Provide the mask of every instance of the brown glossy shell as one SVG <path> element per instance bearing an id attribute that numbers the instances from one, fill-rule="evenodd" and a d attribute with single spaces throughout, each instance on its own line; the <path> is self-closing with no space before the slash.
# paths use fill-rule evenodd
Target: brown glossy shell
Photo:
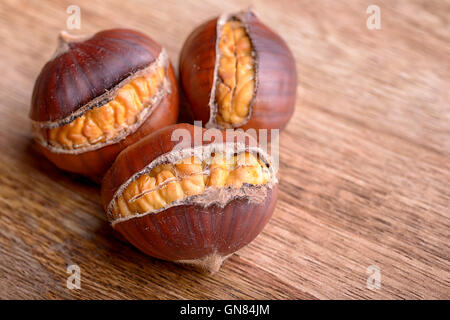
<path id="1" fill-rule="evenodd" d="M 213 19 L 203 24 L 194 30 L 189 36 L 185 42 L 180 55 L 179 67 L 180 69 L 180 80 L 186 96 L 190 104 L 195 120 L 201 120 L 204 126 L 208 122 L 210 115 L 209 103 L 211 90 L 213 85 L 214 73 L 216 54 L 215 50 L 216 42 L 216 29 L 217 19 Z"/>
<path id="2" fill-rule="evenodd" d="M 36 81 L 32 97 L 30 115 L 31 119 L 39 122 L 56 121 L 67 117 L 94 99 L 109 92 L 117 86 L 124 80 L 155 62 L 162 50 L 161 46 L 145 35 L 136 31 L 124 29 L 113 29 L 99 32 L 84 41 L 64 43 L 65 50 L 59 53 L 44 66 Z M 77 154 L 55 153 L 37 143 L 39 148 L 45 156 L 57 166 L 64 170 L 88 176 L 97 181 L 101 180 L 103 175 L 113 162 L 120 151 L 158 129 L 176 122 L 178 115 L 179 92 L 176 77 L 172 66 L 169 61 L 167 75 L 170 86 L 170 91 L 154 109 L 151 115 L 132 133 L 118 142 L 95 150 Z M 104 104 L 99 100 L 99 105 Z"/>
<path id="3" fill-rule="evenodd" d="M 144 253 L 157 258 L 170 261 L 196 260 L 209 256 L 217 255 L 221 257 L 226 257 L 251 242 L 262 230 L 272 215 L 275 207 L 277 196 L 277 188 L 275 185 L 264 202 L 256 204 L 250 202 L 246 199 L 237 199 L 230 202 L 223 208 L 216 205 L 206 207 L 194 205 L 185 205 L 173 207 L 156 214 L 150 214 L 115 224 L 115 229 L 119 232 L 132 244 Z"/>
<path id="4" fill-rule="evenodd" d="M 66 117 L 95 98 L 112 89 L 129 76 L 146 67 L 156 60 L 161 51 L 162 47 L 145 35 L 136 31 L 124 29 L 112 29 L 99 32 L 84 41 L 67 42 L 65 50 L 51 60 L 44 66 L 35 83 L 31 104 L 30 118 L 36 121 L 55 121 Z"/>
<path id="5" fill-rule="evenodd" d="M 294 112 L 296 96 L 297 80 L 295 61 L 290 50 L 282 38 L 262 23 L 258 19 L 252 12 L 239 13 L 246 27 L 256 55 L 257 88 L 251 111 L 250 120 L 240 128 L 246 129 L 250 128 L 259 129 L 282 129 L 287 123 Z M 215 49 L 217 38 L 217 18 L 201 25 L 192 32 L 185 42 L 180 57 L 180 76 L 182 85 L 190 104 L 196 120 L 201 120 L 204 126 L 209 120 L 210 116 L 209 101 L 214 79 L 214 69 L 216 57 Z"/>
<path id="6" fill-rule="evenodd" d="M 255 203 L 246 198 L 234 199 L 223 207 L 216 205 L 205 206 L 188 204 L 175 206 L 157 213 L 152 213 L 113 224 L 114 228 L 131 243 L 143 252 L 157 258 L 172 261 L 186 261 L 191 262 L 204 259 L 211 256 L 219 259 L 219 266 L 224 258 L 252 241 L 261 231 L 273 213 L 277 197 L 277 188 L 275 184 L 268 192 L 264 202 Z M 171 141 L 172 132 L 176 129 L 181 128 L 187 129 L 194 137 L 194 126 L 186 124 L 179 124 L 161 129 L 121 152 L 103 179 L 101 192 L 102 202 L 106 211 L 117 189 L 137 172 L 141 170 L 153 160 L 166 153 L 171 152 L 178 141 Z M 216 271 L 218 265 L 207 264 L 203 267 Z M 194 147 L 194 138 L 189 142 L 182 147 Z M 202 142 L 203 145 L 219 141 Z M 206 129 L 199 128 L 201 133 Z"/>

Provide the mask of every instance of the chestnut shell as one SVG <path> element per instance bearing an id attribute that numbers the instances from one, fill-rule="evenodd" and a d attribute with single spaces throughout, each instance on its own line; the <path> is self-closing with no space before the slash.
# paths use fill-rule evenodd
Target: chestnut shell
<path id="1" fill-rule="evenodd" d="M 112 164 L 119 153 L 124 149 L 157 130 L 163 127 L 176 123 L 178 116 L 178 89 L 173 85 L 172 93 L 165 96 L 149 117 L 137 130 L 115 144 L 108 145 L 99 149 L 78 154 L 72 154 L 54 153 L 37 143 L 38 147 L 41 152 L 60 169 L 84 175 L 89 177 L 99 183 L 105 173 Z M 170 83 L 176 83 L 176 78 L 172 66 L 170 66 L 168 75 Z"/>
<path id="2" fill-rule="evenodd" d="M 36 121 L 55 121 L 66 117 L 97 97 L 112 89 L 127 77 L 148 66 L 155 61 L 162 50 L 161 46 L 145 35 L 137 31 L 124 29 L 112 29 L 99 32 L 84 41 L 76 41 L 64 43 L 65 51 L 53 58 L 44 66 L 37 79 L 32 94 L 30 118 Z"/>
<path id="3" fill-rule="evenodd" d="M 150 214 L 115 224 L 115 229 L 132 244 L 146 254 L 163 260 L 172 261 L 194 260 L 213 255 L 225 257 L 240 249 L 251 242 L 262 230 L 272 215 L 275 207 L 277 196 L 277 188 L 274 187 L 264 202 L 256 204 L 251 203 L 246 199 L 235 199 L 228 203 L 224 208 L 214 205 L 206 207 L 195 205 L 185 205 L 172 207 L 156 214 Z"/>
<path id="4" fill-rule="evenodd" d="M 170 261 L 190 261 L 201 260 L 207 257 L 215 257 L 220 260 L 213 263 L 209 262 L 202 266 L 211 271 L 217 271 L 223 259 L 252 241 L 262 230 L 270 218 L 274 210 L 277 198 L 277 187 L 275 184 L 267 193 L 265 200 L 259 203 L 250 202 L 247 198 L 238 198 L 230 201 L 223 208 L 215 204 L 207 206 L 192 204 L 178 205 L 156 213 L 152 213 L 113 224 L 114 229 L 120 233 L 124 238 L 144 253 L 157 258 Z M 117 189 L 137 172 L 146 167 L 151 161 L 164 154 L 172 151 L 178 141 L 171 141 L 171 135 L 174 130 L 180 128 L 188 130 L 194 138 L 194 126 L 187 124 L 178 124 L 161 129 L 122 151 L 103 179 L 101 193 L 102 201 L 106 211 Z M 192 138 L 190 143 L 182 147 L 194 147 L 194 139 Z M 204 146 L 217 140 L 208 142 L 201 142 Z M 200 128 L 202 134 L 205 129 Z"/>
<path id="5" fill-rule="evenodd" d="M 291 117 L 295 108 L 297 81 L 297 75 L 294 57 L 283 39 L 260 21 L 252 11 L 238 14 L 243 17 L 256 57 L 257 86 L 253 103 L 251 107 L 251 115 L 248 122 L 241 126 L 245 130 L 250 128 L 259 129 L 283 129 Z M 217 24 L 218 17 L 201 25 L 190 34 L 184 44 L 179 60 L 181 83 L 196 120 L 201 120 L 204 126 L 210 120 L 210 109 L 209 102 L 214 80 L 214 75 L 216 60 Z"/>
<path id="6" fill-rule="evenodd" d="M 126 29 L 112 29 L 99 32 L 86 40 L 63 43 L 64 51 L 58 54 L 45 65 L 37 79 L 34 87 L 31 104 L 30 118 L 37 122 L 56 121 L 65 118 L 94 99 L 113 89 L 127 78 L 155 62 L 161 52 L 162 47 L 150 38 L 139 32 Z M 179 93 L 177 80 L 172 66 L 169 60 L 167 70 L 167 76 L 171 92 L 164 96 L 148 118 L 133 132 L 116 143 L 94 150 L 76 154 L 62 153 L 56 153 L 37 143 L 40 151 L 60 169 L 88 176 L 99 183 L 103 175 L 113 162 L 120 151 L 156 130 L 165 126 L 176 123 L 179 109 Z M 100 101 L 99 106 L 107 102 Z"/>

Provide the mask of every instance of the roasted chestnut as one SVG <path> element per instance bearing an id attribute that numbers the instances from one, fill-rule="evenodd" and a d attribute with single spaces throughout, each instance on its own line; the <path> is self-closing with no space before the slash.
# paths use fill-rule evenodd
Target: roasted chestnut
<path id="1" fill-rule="evenodd" d="M 180 76 L 182 85 L 196 120 L 201 120 L 204 126 L 217 128 L 270 129 L 282 129 L 287 123 L 294 112 L 296 96 L 297 80 L 295 61 L 289 48 L 279 36 L 258 20 L 254 13 L 248 11 L 234 14 L 226 14 L 203 24 L 193 31 L 184 43 L 180 58 Z"/>
<path id="2" fill-rule="evenodd" d="M 161 129 L 122 151 L 104 177 L 101 192 L 102 201 L 113 228 L 128 241 L 143 252 L 151 256 L 165 260 L 197 265 L 214 273 L 219 269 L 224 259 L 253 240 L 261 231 L 273 213 L 277 197 L 277 185 L 276 170 L 271 164 L 271 159 L 256 143 L 254 139 L 242 131 L 232 133 L 236 136 L 231 139 L 218 129 L 206 129 L 186 124 L 178 124 Z M 211 134 L 211 130 L 218 134 Z"/>
<path id="3" fill-rule="evenodd" d="M 164 49 L 146 35 L 132 30 L 122 29 L 112 29 L 99 32 L 90 37 L 74 37 L 62 31 L 59 38 L 59 46 L 51 60 L 44 66 L 37 79 L 33 90 L 30 113 L 33 136 L 44 155 L 61 169 L 85 175 L 99 181 L 121 150 L 157 129 L 176 122 L 178 114 L 178 90 L 173 68 Z"/>

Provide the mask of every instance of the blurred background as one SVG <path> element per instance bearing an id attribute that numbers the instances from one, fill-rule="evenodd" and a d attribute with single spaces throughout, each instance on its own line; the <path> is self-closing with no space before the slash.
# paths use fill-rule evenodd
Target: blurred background
<path id="1" fill-rule="evenodd" d="M 271 299 L 362 298 L 450 298 L 449 236 L 450 200 L 450 1 L 376 1 L 372 0 L 264 1 L 143 1 L 48 1 L 2 0 L 0 4 L 0 206 L 0 298 L 247 298 Z M 35 78 L 56 49 L 58 33 L 63 29 L 76 34 L 91 34 L 103 29 L 120 27 L 137 29 L 147 34 L 165 47 L 177 71 L 179 53 L 185 39 L 196 26 L 224 12 L 234 12 L 251 7 L 262 21 L 283 37 L 294 54 L 299 81 L 295 114 L 280 138 L 280 197 L 275 214 L 263 233 L 251 244 L 232 257 L 215 277 L 205 276 L 180 266 L 146 257 L 113 237 L 100 204 L 97 186 L 83 179 L 63 173 L 34 151 L 30 141 L 28 110 Z M 82 290 L 69 291 L 65 286 L 67 264 L 77 263 L 82 270 Z M 381 290 L 367 288 L 368 266 L 378 266 L 382 274 Z M 80 29 L 68 30 L 67 22 L 73 14 L 68 8 L 74 5 L 80 8 Z M 373 5 L 379 9 L 379 21 L 373 19 Z"/>

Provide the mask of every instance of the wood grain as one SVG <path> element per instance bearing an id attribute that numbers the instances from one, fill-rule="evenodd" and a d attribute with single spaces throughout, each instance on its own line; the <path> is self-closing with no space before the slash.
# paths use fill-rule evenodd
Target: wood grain
<path id="1" fill-rule="evenodd" d="M 100 203 L 98 187 L 86 180 L 61 172 L 36 152 L 30 142 L 28 113 L 34 79 L 56 48 L 56 34 L 66 26 L 66 8 L 75 1 L 0 1 L 0 71 L 0 285 L 0 298 L 104 298 L 183 299 L 187 298 L 272 299 L 441 298 L 450 299 L 450 95 L 450 26 L 450 3 L 446 1 L 376 1 L 381 9 L 381 30 L 368 30 L 366 8 L 374 1 L 263 1 L 253 5 L 261 20 L 282 35 L 295 55 L 299 79 L 297 107 L 294 116 L 281 136 L 279 200 L 273 218 L 258 238 L 227 261 L 220 272 L 210 277 L 187 268 L 148 257 L 113 237 Z M 128 27 L 143 31 L 163 45 L 176 66 L 183 41 L 195 26 L 222 12 L 245 8 L 251 1 L 76 1 L 82 12 L 82 32 L 87 34 L 111 27 Z M 66 266 L 73 263 L 81 267 L 81 290 L 66 289 Z M 376 264 L 382 271 L 381 289 L 366 289 L 366 267 Z"/>

